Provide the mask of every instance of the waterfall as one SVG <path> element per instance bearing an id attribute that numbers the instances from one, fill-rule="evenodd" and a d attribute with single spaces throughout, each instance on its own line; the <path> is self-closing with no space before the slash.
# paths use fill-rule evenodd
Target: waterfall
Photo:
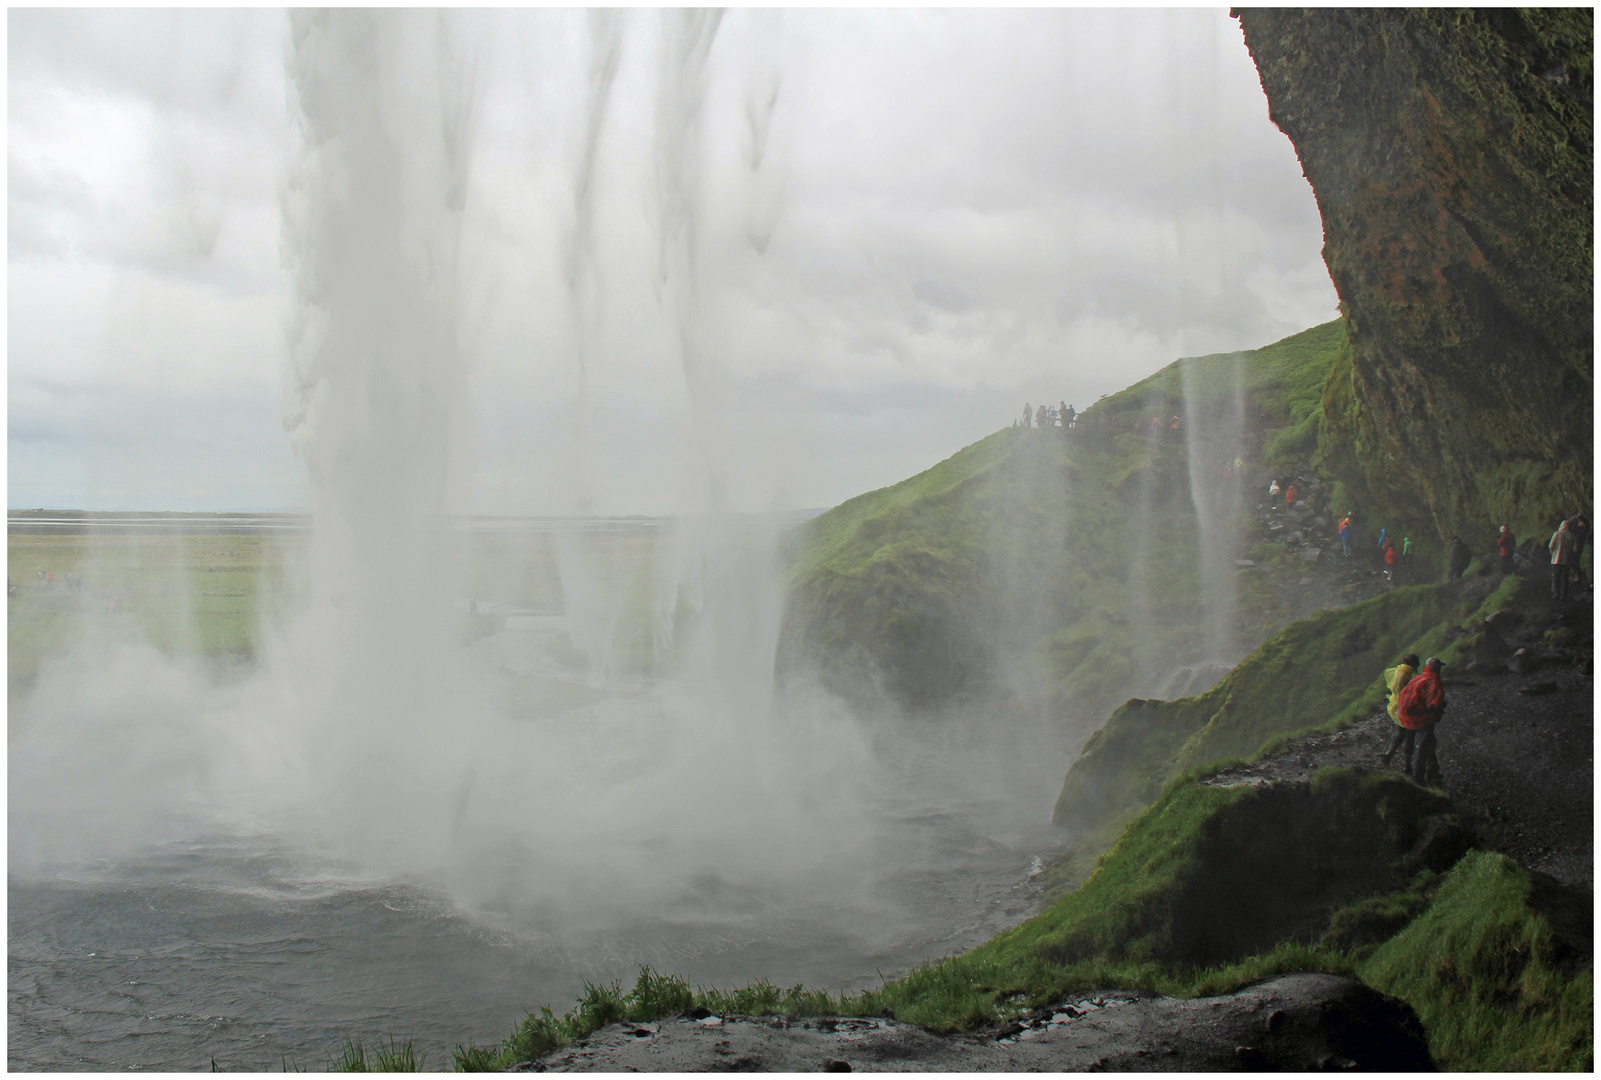
<path id="1" fill-rule="evenodd" d="M 1207 655 L 1198 659 L 1231 665 L 1239 656 L 1236 571 L 1237 532 L 1242 503 L 1243 479 L 1234 468 L 1243 451 L 1244 400 L 1243 356 L 1239 354 L 1186 360 L 1181 365 L 1185 410 L 1183 422 L 1188 463 L 1189 490 L 1197 521 L 1196 565 L 1200 581 Z"/>
<path id="2" fill-rule="evenodd" d="M 291 643 L 318 752 L 311 759 L 331 819 L 378 845 L 397 834 L 428 847 L 445 842 L 439 824 L 413 795 L 433 764 L 410 753 L 426 731 L 430 747 L 454 713 L 449 665 L 458 631 L 463 556 L 452 520 L 467 512 L 463 430 L 467 383 L 461 342 L 459 259 L 471 148 L 473 72 L 449 17 L 440 13 L 342 9 L 292 13 L 290 71 L 304 142 L 283 199 L 283 245 L 294 296 L 286 427 L 315 490 L 309 607 Z"/>

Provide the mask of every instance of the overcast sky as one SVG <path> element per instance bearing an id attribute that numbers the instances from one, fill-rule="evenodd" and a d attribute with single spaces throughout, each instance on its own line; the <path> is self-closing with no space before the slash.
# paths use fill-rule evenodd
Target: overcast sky
<path id="1" fill-rule="evenodd" d="M 452 12 L 448 29 L 466 60 L 455 84 L 470 100 L 469 170 L 461 226 L 459 352 L 471 419 L 462 451 L 477 511 L 491 513 L 663 513 L 677 508 L 688 446 L 710 453 L 735 509 L 822 507 L 914 474 L 1011 421 L 1027 400 L 1089 404 L 1184 355 L 1257 347 L 1336 316 L 1315 203 L 1289 142 L 1274 126 L 1236 23 L 1219 10 L 734 11 L 712 27 L 703 68 L 665 64 L 686 25 L 669 12 Z M 309 505 L 307 473 L 284 432 L 286 333 L 296 301 L 280 214 L 301 142 L 288 17 L 279 11 L 9 11 L 9 507 L 281 511 Z M 693 237 L 694 289 L 682 287 L 685 236 Z"/>

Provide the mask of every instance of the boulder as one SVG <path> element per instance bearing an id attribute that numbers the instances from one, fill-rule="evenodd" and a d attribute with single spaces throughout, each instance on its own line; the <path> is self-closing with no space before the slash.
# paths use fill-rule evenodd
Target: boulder
<path id="1" fill-rule="evenodd" d="M 962 1071 L 972 1072 L 1207 1071 L 1262 1070 L 1304 1072 L 1344 1069 L 1399 1071 L 1433 1071 L 1422 1025 L 1410 1007 L 1355 980 L 1326 974 L 1303 973 L 1281 976 L 1225 996 L 1187 1000 L 1123 991 L 1088 992 L 1034 1012 L 989 1033 L 945 1035 L 891 1019 L 844 1017 L 724 1017 L 715 1025 L 687 1016 L 644 1024 L 615 1023 L 513 1071 L 677 1072 Z"/>

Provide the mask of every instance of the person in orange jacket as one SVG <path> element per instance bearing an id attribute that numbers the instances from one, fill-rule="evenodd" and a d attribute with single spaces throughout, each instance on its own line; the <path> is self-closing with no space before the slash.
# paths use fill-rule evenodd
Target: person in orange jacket
<path id="1" fill-rule="evenodd" d="M 1500 562 L 1500 571 L 1502 575 L 1509 575 L 1515 572 L 1515 563 L 1516 537 L 1509 529 L 1508 525 L 1503 524 L 1500 528 L 1497 544 L 1497 549 Z"/>
<path id="2" fill-rule="evenodd" d="M 1421 733 L 1418 743 L 1418 755 L 1413 779 L 1418 783 L 1437 783 L 1441 776 L 1436 751 L 1434 728 L 1441 718 L 1445 709 L 1445 700 L 1441 678 L 1442 661 L 1437 657 L 1430 657 L 1425 663 L 1423 671 L 1411 679 L 1402 690 L 1398 700 L 1398 718 L 1403 726 Z"/>

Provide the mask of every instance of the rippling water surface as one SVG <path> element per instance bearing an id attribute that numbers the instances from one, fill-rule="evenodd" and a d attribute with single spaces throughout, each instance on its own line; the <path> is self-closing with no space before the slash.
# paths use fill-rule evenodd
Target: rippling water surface
<path id="1" fill-rule="evenodd" d="M 268 833 L 225 836 L 205 832 L 65 870 L 12 872 L 9 888 L 9 1066 L 14 1069 L 90 1070 L 324 1067 L 349 1036 L 371 1047 L 388 1039 L 411 1040 L 432 1067 L 448 1067 L 454 1044 L 498 1042 L 528 1010 L 544 1003 L 565 1012 L 587 980 L 631 983 L 640 963 L 683 975 L 696 984 L 730 987 L 758 980 L 860 990 L 924 960 L 965 949 L 1024 916 L 1034 898 L 1036 858 L 1056 842 L 1044 823 L 1061 771 L 1050 753 L 1019 769 L 1015 742 L 957 727 L 880 728 L 873 740 L 875 795 L 852 835 L 819 838 L 840 848 L 839 878 L 825 891 L 786 886 L 783 879 L 708 868 L 684 877 L 647 910 L 625 908 L 600 922 L 565 908 L 464 900 L 451 884 L 421 880 L 369 880 L 333 859 L 305 854 Z M 728 836 L 750 844 L 737 822 L 728 822 Z"/>

